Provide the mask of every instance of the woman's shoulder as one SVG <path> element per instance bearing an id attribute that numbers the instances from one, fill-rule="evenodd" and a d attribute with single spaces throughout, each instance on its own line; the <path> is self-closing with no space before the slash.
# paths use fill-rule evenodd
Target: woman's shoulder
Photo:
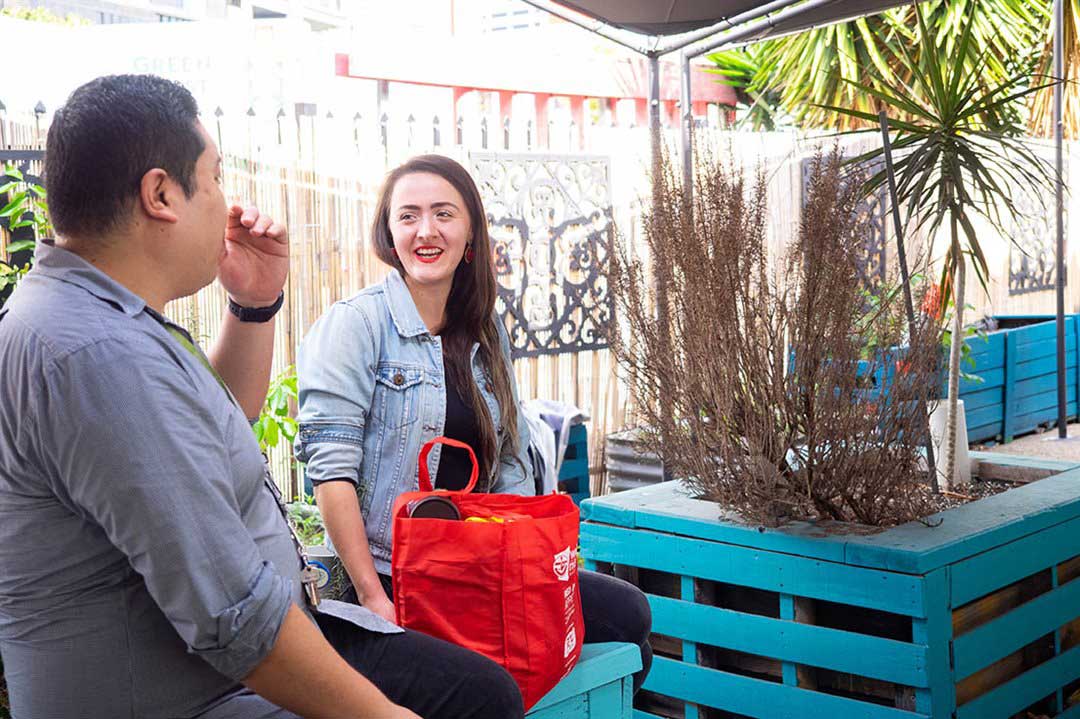
<path id="1" fill-rule="evenodd" d="M 369 286 L 346 298 L 337 301 L 331 308 L 347 308 L 353 312 L 347 314 L 359 313 L 369 321 L 376 322 L 389 321 L 390 317 L 385 281 Z"/>
<path id="2" fill-rule="evenodd" d="M 347 298 L 341 299 L 330 305 L 318 319 L 312 329 L 322 334 L 329 332 L 334 334 L 360 332 L 370 333 L 375 338 L 382 336 L 386 327 L 392 322 L 383 284 L 379 283 L 365 288 Z"/>

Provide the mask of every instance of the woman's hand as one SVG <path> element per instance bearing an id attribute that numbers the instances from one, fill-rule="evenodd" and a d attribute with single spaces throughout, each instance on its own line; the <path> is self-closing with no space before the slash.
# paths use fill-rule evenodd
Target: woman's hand
<path id="1" fill-rule="evenodd" d="M 362 601 L 362 605 L 369 610 L 390 622 L 395 624 L 397 623 L 395 609 L 393 604 L 389 599 L 380 585 L 376 590 L 365 596 Z"/>

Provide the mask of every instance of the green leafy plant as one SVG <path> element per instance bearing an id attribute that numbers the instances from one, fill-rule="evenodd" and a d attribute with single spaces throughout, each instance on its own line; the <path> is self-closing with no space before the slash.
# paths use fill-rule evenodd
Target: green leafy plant
<path id="1" fill-rule="evenodd" d="M 263 452 L 279 445 L 282 440 L 291 443 L 297 431 L 297 422 L 290 414 L 290 401 L 298 398 L 297 379 L 294 365 L 290 365 L 272 379 L 269 386 L 265 403 L 258 419 L 253 425 L 253 430 Z"/>
<path id="2" fill-rule="evenodd" d="M 27 180 L 22 172 L 12 163 L 6 163 L 0 176 L 0 199 L 7 198 L 7 202 L 0 210 L 0 220 L 5 220 L 6 230 L 0 228 L 0 237 L 4 250 L 4 259 L 0 259 L 0 291 L 16 285 L 33 265 L 33 252 L 25 262 L 18 263 L 14 261 L 14 255 L 34 249 L 37 239 L 50 235 L 52 230 L 48 219 L 46 193 L 43 187 Z M 33 239 L 11 241 L 13 232 L 23 228 L 33 228 Z"/>
<path id="3" fill-rule="evenodd" d="M 325 543 L 325 529 L 319 509 L 311 496 L 305 495 L 302 500 L 288 505 L 288 513 L 290 521 L 296 529 L 302 543 L 306 546 L 313 546 Z"/>
<path id="4" fill-rule="evenodd" d="M 737 125 L 750 127 L 756 131 L 773 131 L 791 121 L 780 108 L 780 93 L 770 72 L 762 67 L 763 45 L 754 45 L 747 49 L 726 50 L 709 56 L 716 66 L 706 70 L 720 76 L 719 83 L 733 87 L 738 104 L 746 108 Z"/>
<path id="5" fill-rule="evenodd" d="M 986 221 L 1003 236 L 1010 236 L 1002 218 L 1014 219 L 1020 216 L 1016 193 L 1032 192 L 1050 195 L 1057 179 L 1052 167 L 1021 139 L 1024 128 L 1017 109 L 1021 100 L 1045 85 L 1029 85 L 1030 72 L 1014 74 L 987 88 L 984 74 L 995 58 L 992 49 L 977 50 L 975 39 L 975 5 L 971 5 L 956 42 L 947 42 L 940 29 L 932 31 L 918 6 L 914 8 L 921 48 L 917 55 L 904 44 L 898 45 L 894 64 L 903 70 L 889 78 L 874 68 L 866 68 L 874 83 L 847 80 L 847 85 L 877 100 L 886 110 L 895 136 L 892 145 L 899 159 L 895 163 L 898 202 L 906 209 L 908 226 L 926 230 L 931 238 L 947 225 L 950 239 L 944 259 L 940 291 L 943 302 L 955 298 L 948 384 L 949 411 L 945 445 L 945 477 L 950 482 L 955 472 L 956 405 L 961 359 L 966 270 L 969 259 L 985 291 L 989 269 L 974 224 L 977 217 Z M 822 105 L 824 109 L 873 124 L 879 120 L 875 113 L 834 105 Z M 882 162 L 885 150 L 881 147 L 853 158 L 850 162 L 862 167 Z M 877 192 L 888 180 L 884 168 L 872 175 L 863 187 L 867 193 Z"/>

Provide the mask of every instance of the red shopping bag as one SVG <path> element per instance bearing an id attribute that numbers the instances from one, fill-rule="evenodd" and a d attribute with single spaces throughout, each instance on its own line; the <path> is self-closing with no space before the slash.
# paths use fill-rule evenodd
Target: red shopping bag
<path id="1" fill-rule="evenodd" d="M 584 631 L 578 580 L 577 556 L 579 512 L 569 497 L 556 494 L 536 497 L 474 493 L 478 471 L 474 453 L 468 445 L 441 436 L 424 445 L 419 457 L 419 491 L 402 494 L 396 501 L 393 516 L 392 574 L 394 604 L 399 624 L 479 652 L 508 669 L 520 687 L 527 710 L 572 669 L 580 654 Z M 461 491 L 433 491 L 427 464 L 428 454 L 436 443 L 467 449 L 474 463 L 467 487 Z M 409 517 L 409 503 L 431 496 L 447 497 L 462 514 L 459 520 Z"/>

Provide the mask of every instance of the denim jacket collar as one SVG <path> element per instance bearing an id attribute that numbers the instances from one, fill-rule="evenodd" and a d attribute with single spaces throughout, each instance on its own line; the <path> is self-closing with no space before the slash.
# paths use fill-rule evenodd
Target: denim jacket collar
<path id="1" fill-rule="evenodd" d="M 42 240 L 36 244 L 34 273 L 80 287 L 96 297 L 117 307 L 127 315 L 133 317 L 148 307 L 143 299 L 73 252 L 57 246 L 50 240 Z"/>
<path id="2" fill-rule="evenodd" d="M 397 269 L 392 269 L 385 280 L 385 285 L 389 309 L 396 331 L 403 337 L 413 337 L 423 334 L 428 333 L 428 329 L 420 316 L 406 284 Z M 473 342 L 470 354 L 470 362 L 475 364 L 475 359 L 480 346 L 478 342 Z"/>
<path id="3" fill-rule="evenodd" d="M 428 329 L 419 314 L 412 297 L 404 280 L 397 269 L 391 269 L 385 280 L 385 288 L 387 296 L 389 309 L 396 331 L 403 337 L 413 337 L 427 333 Z"/>

